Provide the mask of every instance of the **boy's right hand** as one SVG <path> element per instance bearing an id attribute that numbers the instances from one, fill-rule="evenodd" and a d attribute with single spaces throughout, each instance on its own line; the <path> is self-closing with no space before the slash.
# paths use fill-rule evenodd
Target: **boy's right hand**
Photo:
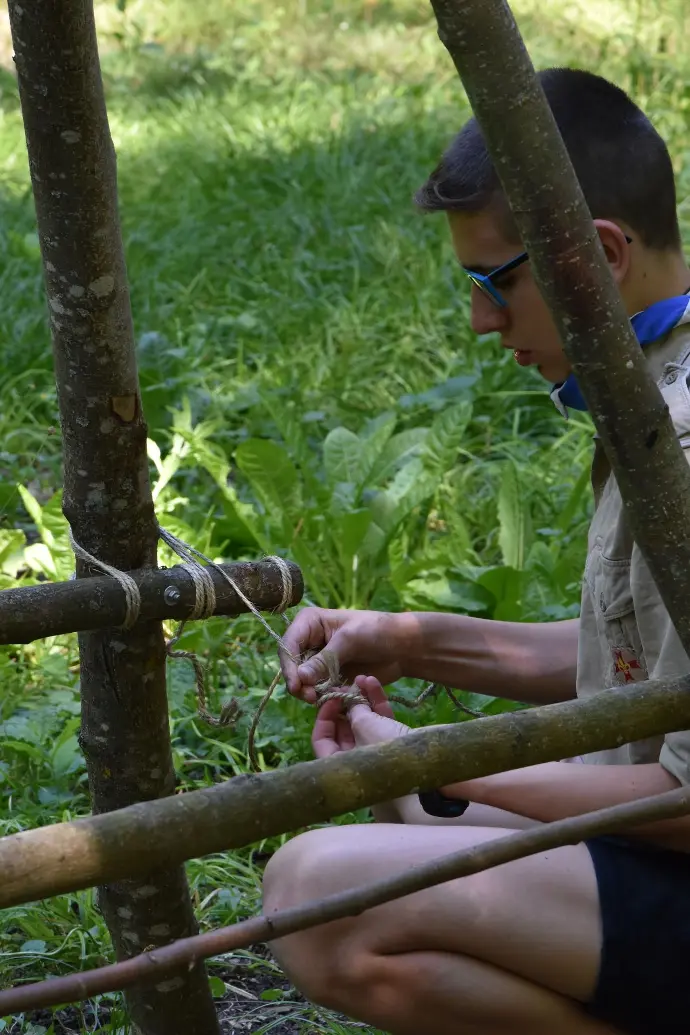
<path id="1" fill-rule="evenodd" d="M 323 657 L 324 647 L 334 656 L 345 681 L 351 681 L 360 673 L 367 672 L 386 685 L 401 677 L 406 635 L 402 615 L 383 612 L 306 608 L 299 613 L 282 638 L 288 651 L 297 658 L 304 657 L 310 651 L 318 652 L 301 663 L 295 663 L 284 650 L 280 650 L 281 667 L 290 693 L 312 704 L 317 699 L 313 686 L 329 676 L 329 668 Z"/>

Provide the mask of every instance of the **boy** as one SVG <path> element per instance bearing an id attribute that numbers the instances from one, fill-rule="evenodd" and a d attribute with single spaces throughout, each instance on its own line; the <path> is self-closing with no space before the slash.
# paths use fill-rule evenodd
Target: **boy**
<path id="1" fill-rule="evenodd" d="M 274 948 L 287 973 L 309 997 L 396 1035 L 470 1033 L 524 1035 L 659 1035 L 686 1030 L 690 999 L 683 963 L 690 946 L 690 817 L 631 830 L 625 838 L 601 838 L 521 860 L 424 891 L 365 913 L 280 940 Z M 347 678 L 354 678 L 372 706 L 357 705 L 346 718 L 331 701 L 319 713 L 312 738 L 318 756 L 406 734 L 394 717 L 380 686 L 405 675 L 536 704 L 561 701 L 642 679 L 686 673 L 690 666 L 625 521 L 620 496 L 599 449 L 592 464 L 596 509 L 590 531 L 579 620 L 538 625 L 493 622 L 446 614 L 386 614 L 308 609 L 300 613 L 285 637 L 292 654 L 329 647 Z M 433 800 L 406 798 L 375 809 L 376 825 L 317 829 L 294 839 L 278 852 L 265 872 L 266 913 L 333 893 L 535 822 L 550 821 L 670 790 L 690 781 L 690 731 L 585 756 L 581 765 L 554 762 L 442 788 Z M 596 75 L 552 68 L 539 76 L 586 197 L 615 280 L 683 444 L 690 443 L 690 272 L 682 254 L 671 163 L 664 142 L 624 92 Z M 475 120 L 469 120 L 415 200 L 423 210 L 446 211 L 457 258 L 471 281 L 473 329 L 480 334 L 496 333 L 521 366 L 536 365 L 561 412 L 585 406 L 530 268 Z M 326 672 L 319 653 L 298 667 L 285 656 L 281 661 L 290 692 L 313 702 L 313 686 Z"/>

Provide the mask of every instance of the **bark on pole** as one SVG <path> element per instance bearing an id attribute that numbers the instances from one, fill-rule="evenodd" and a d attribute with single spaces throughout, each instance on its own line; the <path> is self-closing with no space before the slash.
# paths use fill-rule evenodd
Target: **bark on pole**
<path id="1" fill-rule="evenodd" d="M 490 842 L 479 843 L 371 883 L 266 916 L 256 916 L 227 927 L 190 938 L 114 965 L 0 991 L 0 1015 L 59 1005 L 122 989 L 146 981 L 152 981 L 176 972 L 198 959 L 227 953 L 256 943 L 269 941 L 343 917 L 360 915 L 364 910 L 432 886 L 483 871 L 508 862 L 598 836 L 683 816 L 690 812 L 690 789 L 685 788 L 545 824 L 533 829 L 513 833 Z"/>
<path id="2" fill-rule="evenodd" d="M 60 583 L 45 583 L 0 591 L 0 644 L 27 643 L 43 637 L 122 625 L 126 614 L 125 596 L 119 584 L 110 577 L 101 576 Z M 184 619 L 191 613 L 195 602 L 195 587 L 182 566 L 169 569 L 145 569 L 129 573 L 137 583 L 141 597 L 141 619 Z M 268 560 L 260 562 L 243 562 L 220 566 L 260 611 L 276 611 L 283 601 L 283 575 L 276 564 Z M 207 570 L 214 584 L 216 595 L 215 615 L 233 616 L 248 611 L 247 606 L 218 571 L 209 566 Z M 290 562 L 285 562 L 291 574 L 292 594 L 286 606 L 295 606 L 302 599 L 303 583 L 300 569 Z"/>
<path id="3" fill-rule="evenodd" d="M 107 119 L 99 64 L 92 0 L 10 0 L 9 9 L 47 292 L 64 448 L 64 512 L 80 545 L 101 560 L 125 570 L 156 566 L 157 531 L 148 476 L 146 430 L 139 391 L 130 304 L 117 205 L 116 162 Z M 174 792 L 174 776 L 169 739 L 163 634 L 159 621 L 142 621 L 129 633 L 112 629 L 80 635 L 82 710 L 81 742 L 86 756 L 93 811 L 97 814 Z M 197 932 L 183 868 L 166 868 L 102 888 L 98 898 L 120 959 Z M 134 1024 L 143 1035 L 217 1035 L 219 1029 L 203 966 L 195 966 L 190 973 L 127 996 Z M 77 576 L 85 575 L 85 565 L 78 563 Z"/>
<path id="4" fill-rule="evenodd" d="M 271 836 L 328 820 L 346 812 L 397 798 L 413 792 L 579 754 L 585 750 L 598 750 L 690 726 L 690 675 L 673 680 L 638 683 L 616 692 L 605 691 L 588 698 L 415 732 L 394 741 L 256 775 L 244 775 L 206 789 L 130 806 L 116 812 L 0 837 L 0 908 L 148 872 L 164 865 L 251 844 Z"/>
<path id="5" fill-rule="evenodd" d="M 652 378 L 607 263 L 600 241 L 565 147 L 508 4 L 503 0 L 431 0 L 440 36 L 458 70 L 527 251 L 538 284 L 556 322 L 566 354 L 573 365 L 619 487 L 632 533 L 642 552 L 685 649 L 690 655 L 690 472 L 660 392 Z"/>

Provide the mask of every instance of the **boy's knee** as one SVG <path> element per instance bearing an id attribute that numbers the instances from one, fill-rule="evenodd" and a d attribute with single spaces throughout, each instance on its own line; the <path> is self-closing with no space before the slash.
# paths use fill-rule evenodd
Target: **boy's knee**
<path id="1" fill-rule="evenodd" d="M 264 912 L 267 916 L 274 912 L 304 903 L 322 896 L 318 878 L 325 865 L 325 858 L 329 853 L 328 839 L 329 829 L 309 831 L 290 840 L 277 851 L 269 861 L 264 872 L 263 883 L 263 900 Z"/>

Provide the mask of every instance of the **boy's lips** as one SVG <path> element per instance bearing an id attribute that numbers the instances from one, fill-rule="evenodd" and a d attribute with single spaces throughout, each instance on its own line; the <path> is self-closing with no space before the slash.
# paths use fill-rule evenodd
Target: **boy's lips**
<path id="1" fill-rule="evenodd" d="M 519 365 L 524 366 L 532 365 L 534 362 L 534 356 L 531 351 L 525 350 L 514 349 L 513 354 L 516 361 Z"/>

